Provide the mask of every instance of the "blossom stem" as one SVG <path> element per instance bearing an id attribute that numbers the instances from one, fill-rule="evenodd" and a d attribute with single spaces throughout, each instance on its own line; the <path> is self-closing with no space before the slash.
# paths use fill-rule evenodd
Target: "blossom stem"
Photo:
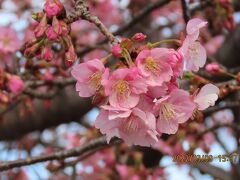
<path id="1" fill-rule="evenodd" d="M 106 56 L 102 58 L 101 59 L 102 63 L 105 64 L 106 64 L 108 60 L 112 55 L 112 53 L 111 53 Z"/>
<path id="2" fill-rule="evenodd" d="M 124 56 L 124 57 L 126 61 L 129 66 L 130 67 L 134 66 L 134 64 L 130 55 L 127 49 L 123 48 Z"/>
<path id="3" fill-rule="evenodd" d="M 153 48 L 159 46 L 160 44 L 167 43 L 174 43 L 178 45 L 182 44 L 181 43 L 180 40 L 176 39 L 165 39 L 167 40 L 163 40 L 153 43 L 148 43 L 148 47 L 151 48 Z"/>
<path id="4" fill-rule="evenodd" d="M 233 78 L 237 78 L 237 76 L 231 73 L 224 71 L 223 73 L 228 76 L 232 77 Z"/>

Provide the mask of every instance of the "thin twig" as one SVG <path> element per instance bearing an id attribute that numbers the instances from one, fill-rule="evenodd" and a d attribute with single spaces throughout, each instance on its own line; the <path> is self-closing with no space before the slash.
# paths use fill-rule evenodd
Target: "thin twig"
<path id="1" fill-rule="evenodd" d="M 199 133 L 198 133 L 196 137 L 198 138 L 196 139 L 199 139 L 204 135 L 207 133 L 212 132 L 220 128 L 224 128 L 227 127 L 239 132 L 240 130 L 240 126 L 239 126 L 235 124 L 226 123 L 224 124 L 218 124 L 211 127 L 202 131 Z"/>
<path id="2" fill-rule="evenodd" d="M 70 157 L 83 156 L 90 155 L 89 152 L 91 152 L 91 154 L 101 149 L 102 149 L 118 144 L 122 142 L 120 139 L 114 139 L 108 144 L 105 137 L 101 137 L 94 140 L 92 140 L 85 144 L 79 147 L 73 149 L 56 152 L 52 154 L 48 155 L 41 155 L 36 157 L 32 157 L 25 159 L 21 159 L 13 161 L 5 162 L 0 163 L 0 171 L 3 171 L 14 168 L 25 166 L 38 163 L 43 162 L 54 160 L 58 160 L 65 159 Z"/>
<path id="3" fill-rule="evenodd" d="M 152 3 L 145 8 L 141 11 L 135 16 L 132 19 L 132 20 L 127 23 L 119 28 L 118 30 L 113 33 L 113 35 L 118 35 L 122 34 L 131 28 L 139 22 L 148 16 L 152 11 L 157 9 L 171 2 L 171 0 L 159 0 L 154 3 Z M 97 47 L 89 47 L 77 53 L 78 56 L 82 56 L 87 53 L 95 49 Z M 103 44 L 107 42 L 107 39 L 105 39 L 101 41 L 96 44 L 99 45 Z"/>
<path id="4" fill-rule="evenodd" d="M 70 23 L 71 23 L 81 18 L 86 20 L 96 25 L 98 28 L 109 41 L 114 44 L 115 43 L 119 42 L 118 41 L 114 36 L 106 27 L 99 19 L 98 17 L 91 14 L 88 7 L 87 6 L 84 1 L 85 0 L 76 0 L 75 5 L 75 12 L 71 13 L 66 19 L 65 22 Z"/>

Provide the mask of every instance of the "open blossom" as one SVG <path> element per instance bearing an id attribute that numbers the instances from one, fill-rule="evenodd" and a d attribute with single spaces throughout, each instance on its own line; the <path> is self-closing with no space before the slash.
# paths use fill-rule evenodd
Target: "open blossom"
<path id="1" fill-rule="evenodd" d="M 178 124 L 186 122 L 192 115 L 194 110 L 196 106 L 194 102 L 190 99 L 190 96 L 188 92 L 183 90 L 177 89 L 175 89 L 168 95 L 160 99 L 156 102 L 156 110 L 159 116 L 157 120 L 157 128 L 158 132 L 163 133 L 170 134 L 174 134 L 177 132 L 178 128 Z"/>
<path id="2" fill-rule="evenodd" d="M 0 52 L 3 53 L 8 53 L 15 52 L 19 49 L 21 44 L 20 41 L 17 36 L 16 32 L 12 29 L 8 27 L 0 27 Z"/>
<path id="3" fill-rule="evenodd" d="M 158 141 L 157 136 L 158 134 L 156 130 L 156 121 L 155 116 L 151 113 L 143 111 L 137 108 L 133 108 L 132 110 L 121 108 L 116 108 L 107 106 L 103 106 L 101 111 L 95 122 L 95 126 L 100 129 L 101 132 L 107 136 L 107 141 L 109 142 L 111 138 L 115 136 L 123 139 L 127 144 L 132 145 L 136 145 L 149 146 L 153 145 Z"/>
<path id="4" fill-rule="evenodd" d="M 8 81 L 7 86 L 11 92 L 16 93 L 14 94 L 18 94 L 21 93 L 24 87 L 24 83 L 19 76 L 14 75 L 10 77 Z"/>
<path id="5" fill-rule="evenodd" d="M 89 97 L 95 94 L 96 91 L 100 89 L 101 85 L 102 76 L 105 71 L 105 68 L 102 62 L 98 59 L 94 59 L 74 66 L 71 72 L 72 76 L 77 80 L 76 86 L 76 90 L 79 91 L 79 96 L 84 97 Z"/>
<path id="6" fill-rule="evenodd" d="M 185 60 L 186 60 L 186 70 L 189 71 L 198 71 L 200 67 L 203 67 L 206 62 L 206 59 L 207 57 L 205 48 L 197 41 L 199 34 L 199 30 L 207 24 L 207 22 L 205 22 L 200 19 L 193 19 L 189 21 L 187 25 L 187 35 L 182 45 L 179 50 L 183 55 Z"/>
<path id="7" fill-rule="evenodd" d="M 189 20 L 186 27 L 186 31 L 188 36 L 191 37 L 192 40 L 194 41 L 198 39 L 200 31 L 199 30 L 207 25 L 207 22 L 202 20 L 203 19 L 195 18 L 190 20 Z"/>
<path id="8" fill-rule="evenodd" d="M 147 86 L 145 81 L 138 73 L 137 69 L 135 68 L 127 69 L 129 68 L 121 68 L 123 69 L 118 69 L 113 72 L 111 76 L 107 79 L 105 78 L 103 82 L 103 86 L 105 87 L 105 94 L 110 97 L 109 98 L 109 102 L 112 106 L 117 107 L 130 108 L 134 107 L 138 104 L 140 97 L 139 95 L 147 92 Z"/>
<path id="9" fill-rule="evenodd" d="M 199 43 L 201 42 L 196 41 L 192 41 L 192 39 L 189 39 L 191 38 L 187 36 L 183 43 L 182 47 L 178 50 L 183 54 L 185 61 L 186 59 L 186 70 L 189 71 L 195 71 L 195 72 L 199 70 L 199 68 L 203 67 L 205 65 L 207 57 L 206 51 L 204 47 Z"/>
<path id="10" fill-rule="evenodd" d="M 200 90 L 198 94 L 194 97 L 194 101 L 197 105 L 198 110 L 204 110 L 208 108 L 209 106 L 213 106 L 214 105 L 216 100 L 218 99 L 219 89 L 219 88 L 212 84 L 207 84 L 203 86 Z"/>
<path id="11" fill-rule="evenodd" d="M 146 83 L 151 86 L 160 86 L 165 82 L 170 80 L 172 75 L 173 75 L 173 72 L 170 65 L 167 60 L 168 60 L 168 57 L 169 49 L 165 48 L 153 48 L 155 49 L 148 50 L 144 50 L 140 52 L 136 59 L 136 63 L 139 70 L 142 76 L 146 78 Z"/>

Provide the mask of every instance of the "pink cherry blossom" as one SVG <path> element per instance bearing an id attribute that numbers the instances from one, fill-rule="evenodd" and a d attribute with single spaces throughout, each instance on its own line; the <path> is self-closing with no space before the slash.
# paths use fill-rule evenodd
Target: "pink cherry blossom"
<path id="1" fill-rule="evenodd" d="M 12 29 L 8 27 L 0 27 L 0 52 L 3 53 L 10 53 L 15 52 L 20 48 L 21 44 L 21 43 L 18 37 L 17 36 L 16 32 Z"/>
<path id="2" fill-rule="evenodd" d="M 136 59 L 136 63 L 139 70 L 142 76 L 146 77 L 146 83 L 151 86 L 160 86 L 165 82 L 170 80 L 172 75 L 173 75 L 173 72 L 169 63 L 168 60 L 171 53 L 168 48 L 153 48 L 155 49 L 148 50 L 144 50 L 140 52 Z"/>
<path id="3" fill-rule="evenodd" d="M 109 101 L 112 106 L 117 107 L 130 108 L 135 107 L 138 103 L 140 98 L 139 94 L 146 93 L 147 91 L 147 86 L 144 79 L 138 74 L 138 70 L 135 68 L 127 69 L 129 68 L 121 68 L 123 69 L 118 69 L 113 72 L 111 76 L 107 79 L 105 78 L 103 82 L 103 86 L 105 87 L 105 94 L 109 97 Z"/>
<path id="4" fill-rule="evenodd" d="M 153 145 L 158 141 L 157 136 L 158 134 L 156 130 L 155 131 L 156 125 L 156 121 L 155 117 L 152 113 L 141 111 L 140 109 L 136 108 L 135 108 L 131 110 L 126 110 L 120 109 L 120 111 L 116 108 L 112 107 L 110 108 L 106 106 L 100 111 L 100 113 L 96 120 L 95 125 L 96 127 L 100 129 L 101 132 L 107 136 L 107 141 L 109 142 L 111 138 L 115 136 L 121 138 L 129 145 L 134 145 L 149 146 Z M 113 119 L 114 115 L 116 117 Z"/>
<path id="5" fill-rule="evenodd" d="M 175 134 L 178 129 L 178 124 L 186 122 L 192 115 L 193 112 L 196 106 L 192 101 L 188 92 L 183 90 L 177 89 L 175 89 L 168 95 L 160 99 L 156 102 L 156 110 L 158 111 L 159 117 L 157 120 L 157 128 L 158 132 L 162 133 L 171 134 Z"/>
<path id="6" fill-rule="evenodd" d="M 195 18 L 190 20 L 189 20 L 186 27 L 187 35 L 194 41 L 198 39 L 200 31 L 199 33 L 199 30 L 207 25 L 207 22 L 202 20 L 203 19 Z"/>
<path id="7" fill-rule="evenodd" d="M 11 92 L 16 93 L 14 94 L 18 94 L 21 93 L 24 88 L 24 83 L 19 76 L 14 75 L 10 77 L 8 81 L 7 86 Z"/>
<path id="8" fill-rule="evenodd" d="M 199 36 L 199 30 L 205 26 L 206 26 L 207 22 L 197 18 L 193 18 L 195 19 L 191 19 L 187 24 L 186 31 L 187 31 L 187 35 L 182 45 L 179 50 L 179 52 L 183 54 L 183 56 L 186 61 L 186 70 L 189 71 L 198 71 L 200 67 L 203 67 L 206 62 L 206 59 L 207 57 L 205 48 L 200 44 L 197 40 Z"/>
<path id="9" fill-rule="evenodd" d="M 194 101 L 197 105 L 198 110 L 204 110 L 208 108 L 209 106 L 213 106 L 214 105 L 216 100 L 218 99 L 219 89 L 219 88 L 212 84 L 207 84 L 203 86 L 200 90 L 198 94 L 194 97 Z"/>
<path id="10" fill-rule="evenodd" d="M 98 59 L 94 59 L 89 61 L 88 61 L 74 66 L 71 72 L 72 76 L 77 80 L 76 86 L 76 90 L 79 91 L 79 96 L 84 97 L 89 97 L 95 94 L 95 93 L 101 86 L 101 82 L 102 76 L 105 70 L 105 68 L 102 62 Z"/>
<path id="11" fill-rule="evenodd" d="M 178 50 L 183 54 L 185 61 L 186 59 L 186 70 L 189 71 L 198 71 L 199 69 L 200 68 L 204 66 L 206 62 L 207 57 L 205 48 L 197 41 L 193 41 L 190 36 L 187 36 L 182 45 L 180 49 Z"/>

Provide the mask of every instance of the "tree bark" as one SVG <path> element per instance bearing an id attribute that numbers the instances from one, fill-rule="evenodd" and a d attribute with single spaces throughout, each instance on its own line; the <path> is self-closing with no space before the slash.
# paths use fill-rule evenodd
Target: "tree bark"
<path id="1" fill-rule="evenodd" d="M 52 101 L 51 107 L 47 109 L 43 104 L 43 100 L 37 100 L 37 99 L 33 101 L 33 105 L 34 111 L 29 113 L 24 116 L 20 116 L 20 109 L 21 104 L 17 105 L 14 109 L 5 114 L 2 121 L 0 125 L 0 140 L 14 140 L 20 138 L 24 135 L 30 132 L 35 131 L 41 131 L 47 128 L 53 127 L 63 123 L 67 123 L 73 121 L 79 121 L 92 107 L 90 99 L 86 98 L 84 99 L 79 97 L 77 93 L 72 87 L 67 87 L 58 94 Z"/>

